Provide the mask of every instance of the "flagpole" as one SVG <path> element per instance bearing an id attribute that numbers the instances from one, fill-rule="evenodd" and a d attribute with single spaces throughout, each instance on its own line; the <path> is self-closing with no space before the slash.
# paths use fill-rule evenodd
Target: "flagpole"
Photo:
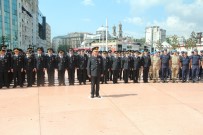
<path id="1" fill-rule="evenodd" d="M 106 18 L 106 51 L 108 51 L 108 18 Z"/>

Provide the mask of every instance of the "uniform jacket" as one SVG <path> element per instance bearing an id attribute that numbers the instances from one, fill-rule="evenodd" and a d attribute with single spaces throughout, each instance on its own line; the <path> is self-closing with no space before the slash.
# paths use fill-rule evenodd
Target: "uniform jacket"
<path id="1" fill-rule="evenodd" d="M 87 71 L 88 75 L 94 76 L 95 77 L 99 77 L 102 73 L 103 75 L 103 60 L 101 56 L 98 56 L 96 57 L 93 56 L 89 58 L 87 66 Z"/>

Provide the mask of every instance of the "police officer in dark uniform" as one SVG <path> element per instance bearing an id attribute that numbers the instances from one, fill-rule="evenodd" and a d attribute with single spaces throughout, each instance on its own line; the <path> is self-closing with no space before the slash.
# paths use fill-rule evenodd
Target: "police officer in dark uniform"
<path id="1" fill-rule="evenodd" d="M 198 80 L 199 75 L 199 71 L 201 64 L 201 59 L 199 54 L 198 56 L 198 50 L 194 50 L 194 54 L 195 55 L 191 56 L 191 60 L 190 63 L 191 61 L 192 73 L 192 79 L 193 83 L 197 82 Z"/>
<path id="2" fill-rule="evenodd" d="M 114 57 L 112 57 L 112 65 L 113 79 L 113 84 L 119 83 L 118 82 L 119 72 L 121 68 L 121 58 L 120 58 L 118 53 L 117 52 L 116 50 L 114 53 Z"/>
<path id="3" fill-rule="evenodd" d="M 203 71 L 203 50 L 200 51 L 201 54 L 200 55 L 201 63 L 199 75 L 199 79 L 201 80 L 201 78 Z"/>
<path id="4" fill-rule="evenodd" d="M 122 62 L 121 63 L 123 71 L 123 75 L 124 83 L 128 83 L 128 80 L 130 72 L 130 68 L 131 64 L 130 66 L 131 62 L 130 64 L 131 60 L 131 59 L 129 55 L 129 52 L 126 52 L 125 56 L 122 58 Z"/>
<path id="5" fill-rule="evenodd" d="M 190 81 L 189 80 L 189 75 L 190 63 L 190 59 L 187 54 L 187 52 L 184 52 L 183 57 L 181 59 L 181 63 L 182 77 L 182 83 Z"/>
<path id="6" fill-rule="evenodd" d="M 103 59 L 103 68 L 104 74 L 102 78 L 102 85 L 103 83 L 107 84 L 107 79 L 109 74 L 108 74 L 110 67 L 110 59 L 107 55 L 107 51 L 103 51 L 102 57 Z"/>
<path id="7" fill-rule="evenodd" d="M 24 68 L 25 72 L 27 75 L 27 87 L 32 87 L 33 81 L 33 74 L 35 70 L 36 72 L 36 63 L 35 65 L 36 61 L 35 56 L 33 56 L 31 51 L 27 51 L 26 54 L 25 58 L 24 59 Z"/>
<path id="8" fill-rule="evenodd" d="M 35 67 L 36 65 L 37 75 L 37 86 L 44 86 L 44 82 L 45 84 L 44 79 L 44 78 L 46 67 L 46 57 L 43 53 L 43 49 L 42 47 L 38 47 L 37 50 L 36 60 L 36 64 Z"/>
<path id="9" fill-rule="evenodd" d="M 58 53 L 57 57 L 56 58 L 57 67 L 58 73 L 59 86 L 63 85 L 64 87 L 65 85 L 65 73 L 67 66 L 67 58 L 64 54 L 64 51 L 63 50 L 59 50 Z"/>
<path id="10" fill-rule="evenodd" d="M 110 50 L 108 51 L 109 65 L 108 78 L 107 79 L 108 81 L 112 81 L 113 72 L 112 71 L 112 57 L 113 59 L 112 51 Z"/>
<path id="11" fill-rule="evenodd" d="M 135 51 L 134 55 L 132 59 L 133 59 L 132 64 L 133 62 L 132 66 L 133 64 L 133 81 L 134 83 L 138 83 L 139 74 L 140 66 L 141 66 L 140 63 L 141 65 L 141 60 L 139 56 L 139 52 L 137 51 Z"/>
<path id="12" fill-rule="evenodd" d="M 81 48 L 80 53 L 78 56 L 78 60 L 77 58 L 78 65 L 77 63 L 78 67 L 78 71 L 77 69 L 78 74 L 78 78 L 80 86 L 83 82 L 84 85 L 86 85 L 87 70 L 87 67 L 88 57 L 85 53 L 84 51 L 86 50 L 82 49 Z"/>
<path id="13" fill-rule="evenodd" d="M 2 50 L 4 49 L 0 50 L 0 89 L 4 86 L 6 86 L 8 89 L 10 84 L 9 85 L 8 74 L 9 73 L 11 68 L 10 65 L 11 67 L 10 58 L 5 54 L 6 52 L 6 50 Z"/>
<path id="14" fill-rule="evenodd" d="M 98 56 L 98 51 L 99 47 L 95 47 L 93 48 L 92 49 L 92 57 L 89 58 L 87 66 L 87 71 L 88 75 L 91 79 L 91 98 L 95 98 L 94 97 L 96 93 L 96 97 L 101 98 L 99 93 L 100 85 L 100 78 L 103 77 L 103 60 L 101 56 Z"/>
<path id="15" fill-rule="evenodd" d="M 12 58 L 11 65 L 12 69 L 11 71 L 13 72 L 14 84 L 13 88 L 16 88 L 18 85 L 19 83 L 20 87 L 23 87 L 22 72 L 24 71 L 23 67 L 24 69 L 24 59 L 19 53 L 19 49 L 17 48 L 14 49 L 14 54 Z"/>
<path id="16" fill-rule="evenodd" d="M 53 54 L 53 49 L 52 48 L 48 48 L 47 50 L 48 54 L 46 56 L 46 66 L 48 77 L 48 84 L 49 82 L 48 86 L 54 86 L 55 71 L 56 65 L 56 59 L 54 55 Z"/>
<path id="17" fill-rule="evenodd" d="M 144 52 L 144 54 L 141 59 L 141 61 L 143 68 L 143 79 L 144 83 L 148 83 L 149 67 L 150 69 L 151 63 L 151 59 L 149 55 L 147 48 Z"/>
<path id="18" fill-rule="evenodd" d="M 169 69 L 171 66 L 171 62 L 172 64 L 171 60 L 171 56 L 167 53 L 167 49 L 165 49 L 163 55 L 161 55 L 160 59 L 161 57 L 161 68 L 162 72 L 161 70 L 162 74 L 162 82 L 165 83 L 166 83 L 167 78 Z"/>
<path id="19" fill-rule="evenodd" d="M 74 52 L 73 48 L 70 48 L 69 51 L 69 55 L 68 53 L 67 58 L 68 62 L 66 63 L 68 63 L 67 67 L 68 65 L 67 70 L 68 68 L 68 73 L 69 85 L 74 85 L 75 79 L 75 69 L 77 66 L 77 58 L 74 54 Z"/>

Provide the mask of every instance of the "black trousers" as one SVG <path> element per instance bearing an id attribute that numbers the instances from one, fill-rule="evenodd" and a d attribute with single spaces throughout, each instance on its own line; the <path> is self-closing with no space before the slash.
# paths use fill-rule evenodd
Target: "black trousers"
<path id="1" fill-rule="evenodd" d="M 108 76 L 107 80 L 108 80 L 112 81 L 113 71 L 110 69 L 108 72 Z"/>
<path id="2" fill-rule="evenodd" d="M 144 67 L 143 70 L 143 80 L 144 82 L 148 82 L 148 77 L 149 71 L 149 67 Z"/>
<path id="3" fill-rule="evenodd" d="M 170 68 L 166 67 L 162 67 L 162 80 L 165 81 L 167 80 L 168 73 L 168 69 Z M 181 71 L 182 71 L 182 70 L 181 69 Z M 181 76 L 182 76 L 182 75 L 181 74 Z"/>
<path id="4" fill-rule="evenodd" d="M 37 72 L 37 86 L 42 85 L 44 85 L 44 73 L 43 69 L 38 69 Z"/>
<path id="5" fill-rule="evenodd" d="M 22 74 L 21 69 L 17 69 L 19 70 L 14 70 L 13 74 L 14 82 L 14 86 L 17 86 L 19 84 L 21 87 L 23 85 L 22 78 Z"/>
<path id="6" fill-rule="evenodd" d="M 119 74 L 119 70 L 113 70 L 113 83 L 117 83 Z"/>
<path id="7" fill-rule="evenodd" d="M 85 69 L 80 69 L 76 70 L 78 71 L 77 75 L 78 73 L 78 77 L 79 83 L 80 83 L 84 82 L 82 83 L 86 84 L 87 70 Z"/>
<path id="8" fill-rule="evenodd" d="M 108 77 L 109 73 L 108 75 L 108 70 L 104 70 L 104 72 L 103 76 L 101 80 L 102 80 L 102 83 L 107 83 Z"/>
<path id="9" fill-rule="evenodd" d="M 96 93 L 96 96 L 99 96 L 100 82 L 100 76 L 96 76 L 95 78 L 95 76 L 91 76 L 91 95 L 95 95 Z"/>
<path id="10" fill-rule="evenodd" d="M 65 85 L 65 70 L 58 70 L 58 75 L 59 85 L 63 85 L 61 84 Z"/>
<path id="11" fill-rule="evenodd" d="M 74 84 L 75 80 L 75 69 L 68 69 L 68 74 L 69 84 L 72 85 Z"/>
<path id="12" fill-rule="evenodd" d="M 33 70 L 26 70 L 27 78 L 27 80 L 28 86 L 32 86 L 33 82 Z"/>
<path id="13" fill-rule="evenodd" d="M 123 71 L 123 75 L 124 83 L 128 83 L 129 73 L 130 73 L 129 69 L 124 69 Z"/>
<path id="14" fill-rule="evenodd" d="M 4 86 L 9 87 L 8 74 L 8 72 L 0 72 L 0 88 L 2 88 Z"/>
<path id="15" fill-rule="evenodd" d="M 134 71 L 133 69 L 133 81 L 134 83 L 138 82 L 139 74 L 139 69 L 135 69 Z"/>
<path id="16" fill-rule="evenodd" d="M 55 75 L 54 77 L 55 73 L 55 70 L 54 69 L 50 70 L 49 69 L 47 70 L 48 78 L 49 85 L 54 85 L 54 79 Z"/>

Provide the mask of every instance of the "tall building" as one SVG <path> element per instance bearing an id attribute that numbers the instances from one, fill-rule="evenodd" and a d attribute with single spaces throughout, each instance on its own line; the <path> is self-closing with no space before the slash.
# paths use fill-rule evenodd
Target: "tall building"
<path id="1" fill-rule="evenodd" d="M 123 38 L 123 34 L 122 25 L 120 22 L 119 27 L 119 29 L 118 34 L 119 32 L 118 38 L 121 39 Z"/>
<path id="2" fill-rule="evenodd" d="M 5 44 L 8 45 L 8 48 L 12 49 L 16 47 L 20 48 L 24 50 L 31 46 L 45 46 L 46 48 L 46 17 L 42 16 L 43 17 L 40 17 L 41 13 L 39 10 L 38 5 L 38 0 L 0 0 L 0 43 L 2 43 L 2 38 L 5 37 Z"/>
<path id="3" fill-rule="evenodd" d="M 1 45 L 4 37 L 5 41 L 5 44 L 9 47 L 13 46 L 14 47 L 18 46 L 20 40 L 19 39 L 19 13 L 21 10 L 20 6 L 19 8 L 20 1 L 18 0 L 0 0 L 0 41 Z"/>
<path id="4" fill-rule="evenodd" d="M 149 46 L 150 50 L 153 51 L 156 49 L 157 43 L 157 42 L 161 42 L 161 43 L 165 41 L 166 39 L 166 30 L 162 29 L 158 26 L 150 26 L 152 27 L 147 27 L 146 30 L 146 42 Z"/>
<path id="5" fill-rule="evenodd" d="M 52 47 L 51 42 L 51 28 L 49 24 L 47 22 L 46 25 L 46 36 L 47 48 L 51 48 Z"/>
<path id="6" fill-rule="evenodd" d="M 116 37 L 117 35 L 116 30 L 116 26 L 114 25 L 112 29 L 113 29 L 113 36 Z"/>

